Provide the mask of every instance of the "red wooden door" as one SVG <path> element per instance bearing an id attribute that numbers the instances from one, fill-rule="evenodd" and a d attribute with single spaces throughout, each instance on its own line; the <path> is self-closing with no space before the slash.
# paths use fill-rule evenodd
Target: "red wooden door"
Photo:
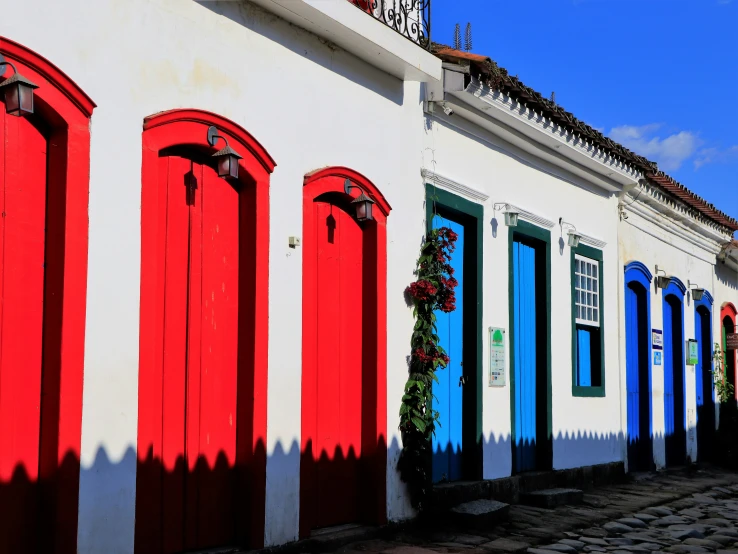
<path id="1" fill-rule="evenodd" d="M 0 104 L 0 251 L 0 553 L 30 552 L 35 550 L 39 512 L 37 482 L 39 474 L 39 459 L 44 311 L 44 286 L 47 144 L 46 133 L 29 118 L 8 116 Z"/>
<path id="2" fill-rule="evenodd" d="M 236 392 L 238 360 L 238 263 L 239 193 L 229 183 L 217 177 L 213 169 L 178 156 L 160 157 L 160 176 L 166 195 L 166 220 L 163 238 L 164 271 L 161 277 L 163 286 L 162 439 L 163 482 L 161 487 L 163 552 L 167 553 L 190 549 L 232 544 L 236 541 L 233 491 L 236 444 Z M 147 491 L 141 491 L 141 501 L 146 502 Z"/>
<path id="3" fill-rule="evenodd" d="M 316 201 L 313 206 L 316 281 L 316 347 L 314 351 L 315 384 L 311 387 L 305 388 L 303 394 L 312 394 L 316 408 L 315 436 L 312 441 L 312 459 L 316 461 L 314 490 L 315 500 L 314 528 L 359 521 L 360 483 L 359 461 L 362 451 L 362 326 L 363 236 L 361 227 L 350 215 L 340 208 L 328 202 Z"/>

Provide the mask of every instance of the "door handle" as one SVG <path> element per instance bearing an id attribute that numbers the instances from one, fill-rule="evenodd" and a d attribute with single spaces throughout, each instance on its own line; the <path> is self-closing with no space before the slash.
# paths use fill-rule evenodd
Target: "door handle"
<path id="1" fill-rule="evenodd" d="M 459 381 L 459 385 L 460 387 L 464 385 L 466 382 L 465 378 L 464 376 L 460 376 Z"/>

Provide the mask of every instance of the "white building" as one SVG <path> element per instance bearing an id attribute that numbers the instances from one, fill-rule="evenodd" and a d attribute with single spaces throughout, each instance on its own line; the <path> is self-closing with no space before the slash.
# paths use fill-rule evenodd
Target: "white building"
<path id="1" fill-rule="evenodd" d="M 64 2 L 29 0 L 7 6 L 0 21 L 0 54 L 14 66 L 2 78 L 20 74 L 33 84 L 34 112 L 15 116 L 10 93 L 0 111 L 2 201 L 0 291 L 0 554 L 35 550 L 91 554 L 169 553 L 224 545 L 275 546 L 310 536 L 315 529 L 347 523 L 378 525 L 415 515 L 396 468 L 402 446 L 397 425 L 415 321 L 404 293 L 414 274 L 420 241 L 431 225 L 448 225 L 461 235 L 453 261 L 460 284 L 457 310 L 438 319 L 452 364 L 439 374 L 442 425 L 434 442 L 433 481 L 497 478 L 531 470 L 595 466 L 626 461 L 627 394 L 623 317 L 624 263 L 640 260 L 646 276 L 654 264 L 711 292 L 713 334 L 738 300 L 735 248 L 727 246 L 733 221 L 691 204 L 683 210 L 658 196 L 668 193 L 646 160 L 609 141 L 477 55 L 428 47 L 428 1 L 304 0 L 205 1 L 175 0 Z M 640 215 L 650 209 L 679 231 L 672 252 L 638 237 L 656 224 Z M 654 378 L 653 405 L 664 405 Z M 633 195 L 652 190 L 654 203 Z M 657 465 L 665 449 L 653 446 Z M 665 425 L 653 415 L 655 433 Z"/>

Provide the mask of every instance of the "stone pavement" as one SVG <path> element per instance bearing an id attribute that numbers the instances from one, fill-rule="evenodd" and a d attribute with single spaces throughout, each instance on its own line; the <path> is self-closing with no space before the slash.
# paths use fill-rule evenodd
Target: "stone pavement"
<path id="1" fill-rule="evenodd" d="M 717 553 L 721 554 L 738 553 L 738 474 L 715 469 L 691 471 L 681 470 L 631 476 L 627 483 L 594 489 L 584 493 L 584 504 L 546 509 L 513 504 L 507 521 L 484 529 L 461 528 L 436 522 L 433 526 L 414 526 L 389 532 L 381 539 L 352 543 L 340 548 L 338 554 L 372 553 L 381 554 L 494 554 L 579 554 L 583 553 L 634 554 L 657 552 L 681 554 Z"/>

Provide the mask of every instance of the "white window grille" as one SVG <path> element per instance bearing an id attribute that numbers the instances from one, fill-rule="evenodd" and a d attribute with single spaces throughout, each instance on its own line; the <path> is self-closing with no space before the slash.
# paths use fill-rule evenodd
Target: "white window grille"
<path id="1" fill-rule="evenodd" d="M 595 260 L 578 255 L 575 255 L 575 273 L 574 277 L 575 281 L 575 307 L 576 323 L 591 326 L 600 327 L 600 322 L 599 316 L 600 310 L 599 277 L 599 262 Z"/>

